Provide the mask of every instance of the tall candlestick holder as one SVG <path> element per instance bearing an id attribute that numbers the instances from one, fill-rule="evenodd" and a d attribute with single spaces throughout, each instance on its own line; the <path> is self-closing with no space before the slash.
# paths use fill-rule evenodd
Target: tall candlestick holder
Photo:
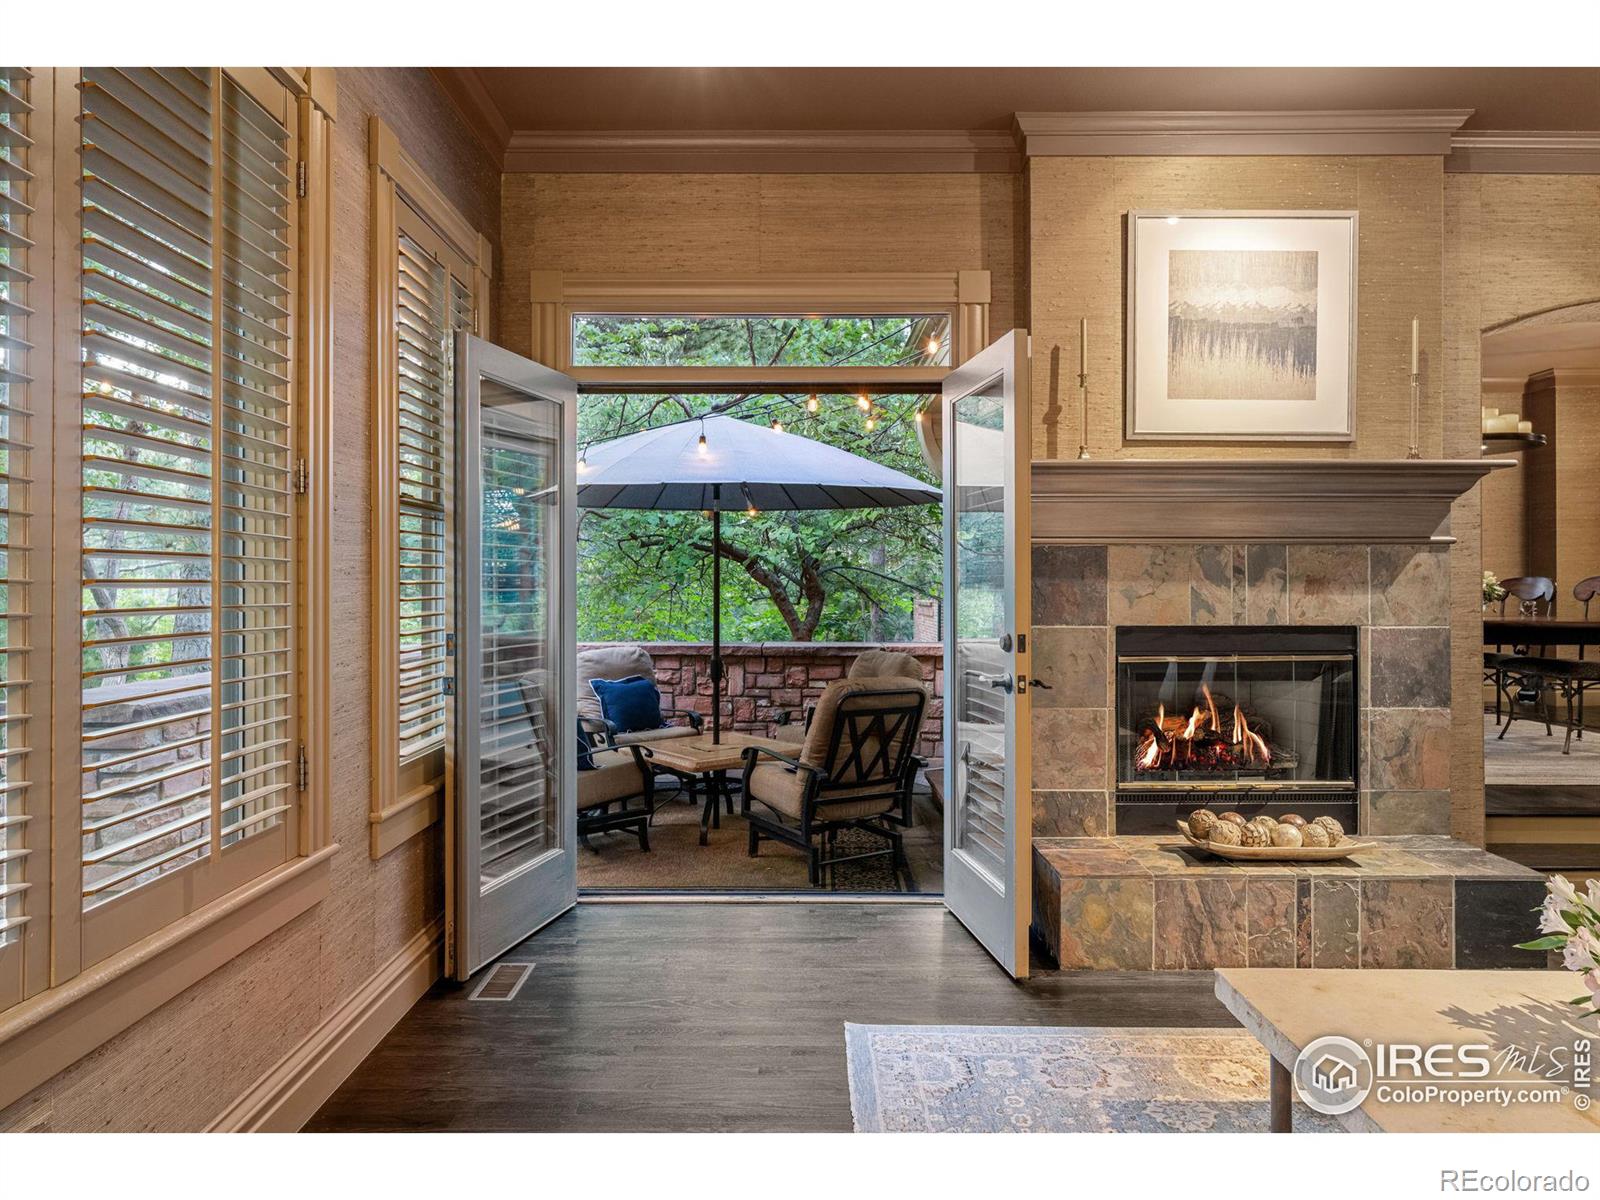
<path id="1" fill-rule="evenodd" d="M 1081 370 L 1077 375 L 1082 426 L 1079 450 L 1077 456 L 1078 460 L 1086 460 L 1091 457 L 1087 448 L 1088 428 L 1089 424 L 1087 398 L 1087 372 Z"/>
<path id="2" fill-rule="evenodd" d="M 1420 440 L 1420 374 L 1414 369 L 1410 376 L 1410 442 L 1407 458 L 1412 460 L 1421 459 Z"/>

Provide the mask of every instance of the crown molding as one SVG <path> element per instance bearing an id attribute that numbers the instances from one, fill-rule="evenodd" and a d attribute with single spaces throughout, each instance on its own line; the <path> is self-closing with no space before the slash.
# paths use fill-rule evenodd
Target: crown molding
<path id="1" fill-rule="evenodd" d="M 497 168 L 503 171 L 506 148 L 512 136 L 512 131 L 484 86 L 476 68 L 427 68 L 435 81 L 457 110 L 475 137 L 491 156 Z"/>
<path id="2" fill-rule="evenodd" d="M 1153 111 L 1054 113 L 1027 112 L 1015 114 L 1015 127 L 1024 157 L 1059 156 L 1420 155 L 1447 155 L 1450 151 L 1451 137 L 1471 115 L 1471 109 L 1404 110 L 1258 111 Z"/>
<path id="3" fill-rule="evenodd" d="M 931 130 L 841 131 L 521 131 L 511 133 L 503 165 L 507 173 L 599 172 L 764 173 L 928 173 L 1017 172 L 1022 162 L 1012 133 L 1001 131 Z"/>
<path id="4" fill-rule="evenodd" d="M 1459 131 L 1451 137 L 1451 152 L 1445 163 L 1445 171 L 1457 173 L 1524 174 L 1600 174 L 1600 131 Z"/>

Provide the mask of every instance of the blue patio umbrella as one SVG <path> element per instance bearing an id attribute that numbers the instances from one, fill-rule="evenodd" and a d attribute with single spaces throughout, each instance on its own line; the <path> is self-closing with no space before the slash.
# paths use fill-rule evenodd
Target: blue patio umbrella
<path id="1" fill-rule="evenodd" d="M 649 429 L 589 447 L 578 464 L 577 497 L 580 507 L 710 512 L 713 538 L 713 740 L 720 740 L 720 704 L 723 673 L 720 621 L 720 526 L 722 511 L 827 510 L 919 505 L 940 502 L 942 492 L 912 477 L 836 447 L 724 415 L 713 415 Z"/>

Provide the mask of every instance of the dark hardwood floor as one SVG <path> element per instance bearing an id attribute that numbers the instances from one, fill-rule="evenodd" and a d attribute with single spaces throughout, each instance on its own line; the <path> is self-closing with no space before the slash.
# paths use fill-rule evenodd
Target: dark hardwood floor
<path id="1" fill-rule="evenodd" d="M 1024 984 L 1012 983 L 943 907 L 911 904 L 582 904 L 504 957 L 538 964 L 512 1002 L 468 1001 L 470 989 L 440 984 L 418 1003 L 308 1124 L 309 1130 L 742 1131 L 849 1131 L 851 1124 L 844 1043 L 844 1023 L 1225 1027 L 1235 1023 L 1212 995 L 1212 973 L 1037 973 Z"/>

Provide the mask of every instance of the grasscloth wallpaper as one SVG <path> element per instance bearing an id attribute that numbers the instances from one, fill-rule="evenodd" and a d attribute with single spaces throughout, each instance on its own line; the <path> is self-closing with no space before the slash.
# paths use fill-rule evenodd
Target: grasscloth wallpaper
<path id="1" fill-rule="evenodd" d="M 339 844 L 329 898 L 1 1113 L 0 1130 L 18 1127 L 71 1130 L 190 1130 L 204 1128 L 442 911 L 441 849 L 435 828 L 374 863 L 368 851 L 369 772 L 368 655 L 371 582 L 369 573 L 370 361 L 368 118 L 379 114 L 463 213 L 492 238 L 499 225 L 499 177 L 495 167 L 424 70 L 339 70 L 335 125 L 334 342 L 333 648 L 334 770 L 333 837 Z"/>
<path id="2" fill-rule="evenodd" d="M 1004 174 L 685 175 L 667 174 L 510 174 L 503 178 L 503 269 L 499 290 L 502 334 L 506 347 L 525 354 L 530 344 L 529 270 L 542 269 L 589 273 L 676 272 L 704 275 L 796 272 L 989 270 L 992 275 L 991 330 L 1010 329 L 1024 308 L 1018 297 L 1025 227 L 1020 212 L 1021 178 Z"/>

